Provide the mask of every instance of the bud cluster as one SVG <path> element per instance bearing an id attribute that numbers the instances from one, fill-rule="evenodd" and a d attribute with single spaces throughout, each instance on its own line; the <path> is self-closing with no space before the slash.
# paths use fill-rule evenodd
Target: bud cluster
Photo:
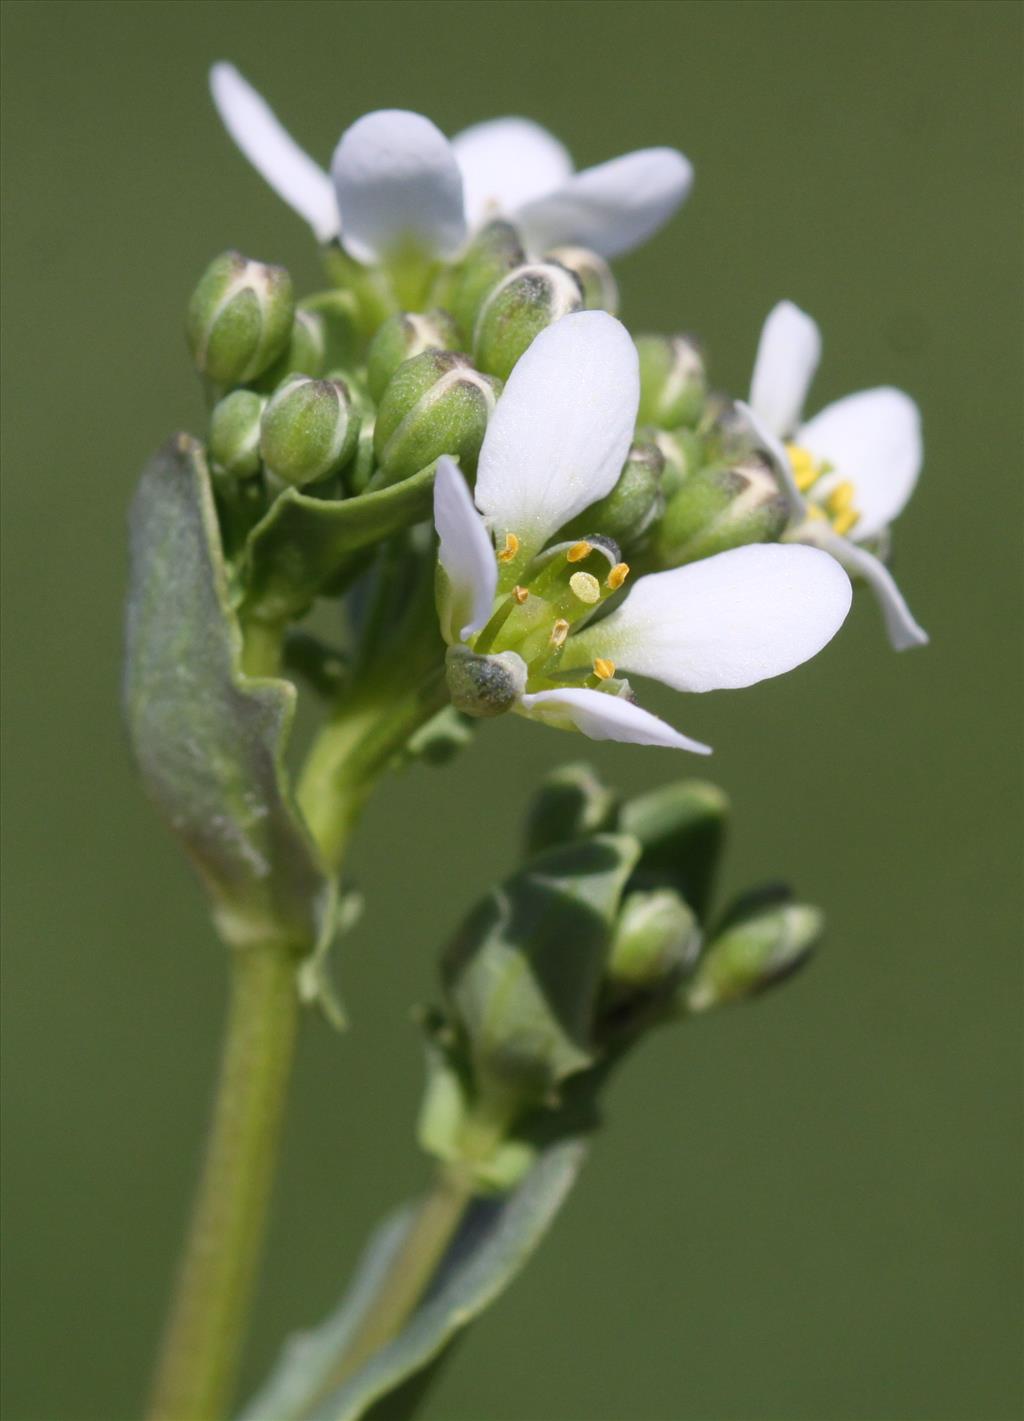
<path id="1" fill-rule="evenodd" d="M 506 1188 L 529 1162 L 534 1140 L 577 1129 L 594 1114 L 595 1097 L 613 1065 L 651 1029 L 760 993 L 790 975 L 805 961 L 822 934 L 822 915 L 776 888 L 745 895 L 722 913 L 710 912 L 713 885 L 725 835 L 727 804 L 718 788 L 700 781 L 681 781 L 623 802 L 587 766 L 569 765 L 554 771 L 537 794 L 528 813 L 522 867 L 472 910 L 442 956 L 443 1008 L 427 1015 L 429 1073 L 419 1133 L 426 1150 L 474 1169 L 482 1187 Z"/>

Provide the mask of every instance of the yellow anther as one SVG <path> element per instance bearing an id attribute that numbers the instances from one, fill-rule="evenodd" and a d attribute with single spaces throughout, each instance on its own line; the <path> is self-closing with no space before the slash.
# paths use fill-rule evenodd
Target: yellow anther
<path id="1" fill-rule="evenodd" d="M 833 516 L 837 516 L 848 511 L 852 508 L 855 495 L 855 487 L 851 481 L 842 481 L 830 492 L 825 501 L 829 513 Z"/>
<path id="2" fill-rule="evenodd" d="M 614 676 L 615 670 L 615 663 L 609 659 L 599 657 L 594 659 L 593 664 L 593 671 L 599 679 L 605 680 L 610 679 Z"/>
<path id="3" fill-rule="evenodd" d="M 821 466 L 807 449 L 794 444 L 786 444 L 786 449 L 797 488 L 802 492 L 806 492 L 818 479 L 823 471 Z"/>
<path id="4" fill-rule="evenodd" d="M 599 602 L 601 596 L 600 585 L 596 577 L 589 573 L 580 571 L 573 574 L 569 580 L 570 588 L 577 599 L 589 605 Z"/>
<path id="5" fill-rule="evenodd" d="M 518 585 L 513 588 L 512 595 L 515 601 L 520 605 L 524 604 L 527 600 L 529 596 L 528 588 Z"/>
<path id="6" fill-rule="evenodd" d="M 591 544 L 585 540 L 581 540 L 568 549 L 566 553 L 566 558 L 568 562 L 573 563 L 579 562 L 587 558 L 593 549 Z"/>
<path id="7" fill-rule="evenodd" d="M 564 645 L 568 635 L 570 627 L 570 623 L 564 619 L 557 619 L 553 625 L 550 637 L 550 644 L 557 649 Z"/>
<path id="8" fill-rule="evenodd" d="M 497 553 L 498 560 L 503 563 L 509 563 L 517 554 L 520 547 L 520 540 L 513 532 L 506 533 L 504 545 Z"/>
<path id="9" fill-rule="evenodd" d="M 850 531 L 859 520 L 859 513 L 851 508 L 844 511 L 833 517 L 832 522 L 835 532 L 841 536 Z"/>
<path id="10" fill-rule="evenodd" d="M 628 576 L 630 570 L 629 565 L 624 562 L 620 562 L 613 566 L 606 580 L 606 586 L 612 590 L 617 590 L 622 586 Z"/>
<path id="11" fill-rule="evenodd" d="M 805 512 L 807 517 L 820 520 L 826 518 L 823 510 L 814 503 L 808 502 L 805 506 Z"/>

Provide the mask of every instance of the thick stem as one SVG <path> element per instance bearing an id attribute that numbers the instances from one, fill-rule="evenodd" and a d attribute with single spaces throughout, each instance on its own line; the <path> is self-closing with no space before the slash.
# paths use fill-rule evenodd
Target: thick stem
<path id="1" fill-rule="evenodd" d="M 175 1293 L 162 1344 L 148 1416 L 150 1421 L 219 1421 L 229 1403 L 260 1258 L 297 1021 L 295 962 L 289 954 L 270 947 L 237 952 L 233 959 L 231 995 L 221 1067 L 201 1177 Z"/>

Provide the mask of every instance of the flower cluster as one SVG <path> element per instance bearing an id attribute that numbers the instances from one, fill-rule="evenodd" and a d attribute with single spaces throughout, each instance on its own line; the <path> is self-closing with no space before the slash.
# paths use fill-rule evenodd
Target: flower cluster
<path id="1" fill-rule="evenodd" d="M 918 413 L 909 396 L 887 387 L 850 396 L 801 423 L 802 406 L 821 351 L 817 325 L 788 301 L 779 304 L 764 324 L 748 401 L 709 392 L 702 353 L 690 338 L 632 337 L 614 315 L 618 294 L 606 261 L 650 238 L 676 211 L 692 187 L 692 166 L 675 150 L 652 147 L 576 173 L 564 145 L 533 122 L 513 117 L 475 125 L 449 140 L 422 115 L 389 109 L 365 115 L 344 131 L 327 172 L 298 146 L 235 68 L 219 63 L 212 72 L 212 94 L 229 133 L 264 178 L 311 225 L 338 287 L 300 305 L 289 340 L 265 344 L 276 280 L 263 277 L 262 369 L 256 373 L 249 344 L 220 389 L 210 444 L 219 468 L 244 481 L 263 469 L 263 498 L 249 496 L 249 529 L 286 485 L 305 486 L 323 501 L 370 494 L 432 469 L 438 550 L 437 594 L 451 702 L 466 715 L 484 717 L 511 711 L 589 736 L 707 751 L 637 705 L 627 675 L 652 678 L 684 692 L 741 687 L 788 670 L 817 653 L 840 628 L 850 605 L 849 575 L 866 580 L 879 599 L 894 647 L 926 641 L 883 562 L 890 524 L 912 492 L 922 459 Z M 237 258 L 196 320 L 224 327 L 225 294 L 240 290 Z M 212 345 L 199 331 L 194 350 Z"/>

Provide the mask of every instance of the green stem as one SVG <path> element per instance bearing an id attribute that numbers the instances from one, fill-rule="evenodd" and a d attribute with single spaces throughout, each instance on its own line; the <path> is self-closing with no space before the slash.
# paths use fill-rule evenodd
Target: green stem
<path id="1" fill-rule="evenodd" d="M 229 1403 L 261 1253 L 297 1022 L 295 959 L 279 949 L 269 947 L 237 952 L 233 960 L 230 1004 L 221 1066 L 202 1173 L 172 1306 L 164 1336 L 148 1413 L 149 1421 L 219 1421 Z"/>

